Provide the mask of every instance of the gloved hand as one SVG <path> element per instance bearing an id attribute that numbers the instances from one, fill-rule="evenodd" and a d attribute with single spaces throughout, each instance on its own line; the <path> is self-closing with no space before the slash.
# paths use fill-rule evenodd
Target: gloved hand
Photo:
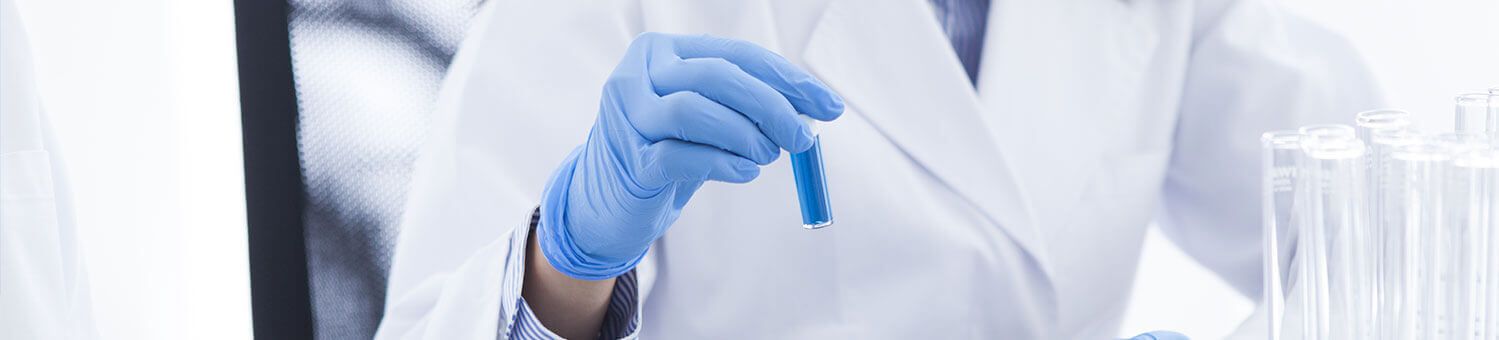
<path id="1" fill-rule="evenodd" d="M 1154 331 L 1138 335 L 1128 340 L 1190 340 L 1187 336 L 1176 332 L 1166 331 Z"/>
<path id="2" fill-rule="evenodd" d="M 668 229 L 693 194 L 707 180 L 745 184 L 758 176 L 760 166 L 772 163 L 784 149 L 794 153 L 810 149 L 814 137 L 797 112 L 822 121 L 835 120 L 844 110 L 842 99 L 805 71 L 776 54 L 751 43 L 724 38 L 645 33 L 635 39 L 605 85 L 597 119 L 586 141 L 572 152 L 552 176 L 544 191 L 537 237 L 543 254 L 552 266 L 571 277 L 588 280 L 607 279 L 627 272 L 639 262 L 651 243 Z"/>

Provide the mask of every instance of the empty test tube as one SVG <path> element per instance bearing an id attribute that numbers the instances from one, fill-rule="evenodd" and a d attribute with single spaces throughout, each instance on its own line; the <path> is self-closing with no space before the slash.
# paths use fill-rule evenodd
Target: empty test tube
<path id="1" fill-rule="evenodd" d="M 1376 283 L 1377 300 L 1376 311 L 1377 329 L 1383 339 L 1407 339 L 1414 338 L 1415 311 L 1414 302 L 1415 291 L 1413 271 L 1417 264 L 1416 247 L 1418 231 L 1405 221 L 1407 185 L 1409 171 L 1407 162 L 1398 163 L 1391 159 L 1394 149 L 1424 141 L 1422 136 L 1408 129 L 1373 131 L 1369 155 L 1371 163 L 1378 162 L 1379 166 L 1371 166 L 1370 177 L 1378 177 L 1371 181 L 1371 229 L 1375 230 L 1377 268 L 1376 274 L 1379 278 Z"/>
<path id="2" fill-rule="evenodd" d="M 1499 93 L 1495 93 L 1492 88 L 1488 93 L 1464 93 L 1455 97 L 1455 132 L 1462 134 L 1482 135 L 1499 133 Z"/>
<path id="3" fill-rule="evenodd" d="M 1375 199 L 1370 202 L 1378 202 L 1385 179 L 1386 165 L 1392 145 L 1390 143 L 1398 143 L 1409 139 L 1414 133 L 1410 131 L 1410 113 L 1402 110 L 1385 109 L 1360 112 L 1356 116 L 1355 131 L 1360 140 L 1367 146 L 1368 153 L 1367 166 L 1370 196 Z M 1382 221 L 1374 218 L 1371 222 L 1372 228 L 1377 231 L 1384 230 Z M 1370 209 L 1374 216 L 1379 216 L 1379 204 L 1373 204 Z M 1379 245 L 1382 238 L 1380 233 L 1376 232 L 1374 242 Z M 1382 137 L 1385 143 L 1376 143 L 1377 137 Z"/>
<path id="4" fill-rule="evenodd" d="M 1395 332 L 1393 322 L 1388 317 L 1395 315 L 1383 311 L 1395 307 L 1383 299 L 1390 294 L 1383 293 L 1384 285 L 1393 284 L 1384 273 L 1387 266 L 1383 249 L 1391 242 L 1397 242 L 1389 239 L 1399 236 L 1388 235 L 1396 231 L 1388 227 L 1383 217 L 1381 203 L 1387 198 L 1384 192 L 1386 186 L 1388 158 L 1391 147 L 1389 143 L 1379 144 L 1374 142 L 1377 137 L 1382 137 L 1388 143 L 1392 136 L 1407 136 L 1411 133 L 1397 134 L 1399 132 L 1408 132 L 1411 124 L 1411 115 L 1408 111 L 1393 109 L 1380 109 L 1361 112 L 1355 116 L 1355 131 L 1360 140 L 1367 146 L 1366 169 L 1366 177 L 1370 218 L 1366 227 L 1368 239 L 1359 245 L 1362 253 L 1372 255 L 1367 258 L 1368 264 L 1367 268 L 1376 279 L 1371 284 L 1370 290 L 1374 295 L 1371 300 L 1373 309 L 1364 313 L 1368 318 L 1359 322 L 1369 325 L 1369 330 L 1385 334 Z"/>
<path id="5" fill-rule="evenodd" d="M 1447 183 L 1450 155 L 1440 144 L 1427 141 L 1397 147 L 1391 154 L 1393 186 L 1390 191 L 1399 193 L 1401 205 L 1393 206 L 1387 213 L 1398 216 L 1401 221 L 1400 229 L 1403 233 L 1404 247 L 1399 249 L 1401 282 L 1397 288 L 1401 297 L 1401 330 L 1395 338 L 1411 338 L 1432 339 L 1445 338 L 1449 333 L 1445 283 L 1444 278 L 1448 271 L 1443 265 L 1446 261 L 1443 245 L 1448 239 L 1447 221 L 1444 215 L 1447 197 L 1443 187 Z"/>
<path id="6" fill-rule="evenodd" d="M 1304 154 L 1298 160 L 1298 187 L 1300 193 L 1296 198 L 1300 237 L 1297 253 L 1302 296 L 1303 339 L 1341 339 L 1366 338 L 1368 324 L 1364 324 L 1366 311 L 1372 311 L 1372 294 L 1365 284 L 1374 278 L 1366 271 L 1368 254 L 1362 254 L 1360 245 L 1366 238 L 1367 205 L 1363 178 L 1365 147 L 1356 137 L 1353 128 L 1345 125 L 1314 125 L 1301 128 L 1300 146 Z"/>
<path id="7" fill-rule="evenodd" d="M 1299 132 L 1292 130 L 1271 131 L 1262 135 L 1262 250 L 1264 254 L 1262 266 L 1263 277 L 1262 305 L 1266 308 L 1268 317 L 1266 327 L 1270 339 L 1280 339 L 1283 320 L 1286 279 L 1284 277 L 1290 267 L 1290 248 L 1281 246 L 1288 243 L 1283 236 L 1289 235 L 1294 202 L 1297 161 L 1301 154 Z"/>
<path id="8" fill-rule="evenodd" d="M 1467 153 L 1458 157 L 1455 162 L 1458 169 L 1467 174 L 1470 181 L 1467 222 L 1469 226 L 1481 232 L 1474 236 L 1482 241 L 1473 253 L 1476 257 L 1474 265 L 1480 268 L 1488 268 L 1478 272 L 1476 295 L 1472 300 L 1481 304 L 1482 308 L 1477 308 L 1472 319 L 1474 325 L 1473 338 L 1484 339 L 1499 338 L 1499 268 L 1499 226 L 1499 150 L 1480 150 Z"/>
<path id="9" fill-rule="evenodd" d="M 1482 321 L 1486 312 L 1486 307 L 1480 305 L 1486 290 L 1482 281 L 1486 273 L 1495 269 L 1491 266 L 1481 264 L 1482 253 L 1486 253 L 1488 229 L 1472 222 L 1470 216 L 1475 204 L 1481 204 L 1483 198 L 1474 196 L 1474 191 L 1481 188 L 1475 184 L 1477 174 L 1458 165 L 1457 160 L 1491 149 L 1493 144 L 1493 131 L 1467 132 L 1458 131 L 1436 135 L 1433 139 L 1455 158 L 1445 184 L 1446 196 L 1442 241 L 1435 252 L 1439 253 L 1443 281 L 1439 297 L 1444 305 L 1442 311 L 1446 317 L 1442 325 L 1452 338 L 1468 338 L 1484 332 Z M 1493 115 L 1499 107 L 1487 106 L 1491 113 L 1488 122 L 1493 123 Z M 1481 164 L 1468 159 L 1464 164 Z"/>

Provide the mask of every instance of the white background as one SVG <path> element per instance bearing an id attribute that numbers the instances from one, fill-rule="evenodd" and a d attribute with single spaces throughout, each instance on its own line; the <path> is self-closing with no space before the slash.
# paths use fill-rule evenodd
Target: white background
<path id="1" fill-rule="evenodd" d="M 104 339 L 250 339 L 249 291 L 233 14 L 231 1 L 175 0 L 17 0 L 17 6 L 31 39 L 42 102 L 53 119 L 74 186 L 82 252 L 89 268 L 99 329 Z"/>
<path id="2" fill-rule="evenodd" d="M 75 186 L 84 257 L 90 266 L 100 330 L 107 339 L 250 338 L 249 297 L 232 5 L 230 1 L 180 0 L 16 0 L 32 39 L 44 104 L 54 119 Z M 1350 37 L 1366 53 L 1391 106 L 1409 109 L 1418 115 L 1422 127 L 1435 129 L 1450 126 L 1450 96 L 1460 91 L 1499 85 L 1499 0 L 1285 0 L 1286 8 L 1321 21 Z M 1185 256 L 1161 235 L 1151 232 L 1122 335 L 1157 329 L 1174 329 L 1200 339 L 1218 339 L 1232 330 L 1252 310 L 1252 303 Z"/>

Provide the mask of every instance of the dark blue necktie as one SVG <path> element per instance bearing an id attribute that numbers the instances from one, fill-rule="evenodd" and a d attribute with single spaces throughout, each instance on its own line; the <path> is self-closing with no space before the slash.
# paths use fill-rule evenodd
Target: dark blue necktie
<path id="1" fill-rule="evenodd" d="M 962 64 L 971 83 L 976 83 L 983 46 L 990 0 L 930 0 L 944 32 Z"/>

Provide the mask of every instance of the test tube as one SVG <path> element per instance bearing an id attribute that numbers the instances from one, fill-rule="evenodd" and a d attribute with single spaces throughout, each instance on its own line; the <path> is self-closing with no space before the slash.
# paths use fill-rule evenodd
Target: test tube
<path id="1" fill-rule="evenodd" d="M 1355 137 L 1353 128 L 1345 125 L 1313 125 L 1300 128 L 1303 155 L 1299 159 L 1297 210 L 1302 238 L 1297 242 L 1305 246 L 1298 250 L 1297 257 L 1307 256 L 1300 264 L 1306 287 L 1302 289 L 1303 297 L 1304 339 L 1340 339 L 1367 338 L 1366 326 L 1360 322 L 1371 304 L 1366 284 L 1373 278 L 1364 271 L 1368 254 L 1362 254 L 1359 245 L 1364 239 L 1367 209 L 1364 176 L 1365 145 Z"/>
<path id="2" fill-rule="evenodd" d="M 791 155 L 791 162 L 802 216 L 803 228 L 808 229 L 818 229 L 832 225 L 833 221 L 823 162 L 819 123 L 803 116 L 804 120 L 813 128 L 814 140 L 813 146 L 809 150 Z"/>
<path id="3" fill-rule="evenodd" d="M 1455 97 L 1455 132 L 1462 134 L 1485 135 L 1499 133 L 1499 94 L 1491 90 L 1487 94 L 1478 92 L 1461 94 Z"/>
<path id="4" fill-rule="evenodd" d="M 1286 281 L 1282 274 L 1289 268 L 1290 254 L 1281 253 L 1291 248 L 1282 249 L 1281 244 L 1287 244 L 1281 237 L 1289 234 L 1293 214 L 1297 161 L 1301 154 L 1300 143 L 1300 133 L 1294 130 L 1283 130 L 1264 133 L 1261 138 L 1262 152 L 1262 249 L 1264 256 L 1262 260 L 1263 282 L 1261 303 L 1267 311 L 1267 329 L 1270 339 L 1280 339 L 1283 320 Z"/>
<path id="5" fill-rule="evenodd" d="M 1450 317 L 1447 327 L 1454 338 L 1481 337 L 1483 333 L 1483 321 L 1486 311 L 1484 305 L 1486 289 L 1484 282 L 1488 269 L 1486 264 L 1488 236 L 1488 230 L 1472 219 L 1471 213 L 1484 198 L 1475 196 L 1478 192 L 1476 173 L 1471 169 L 1476 162 L 1469 158 L 1472 154 L 1488 149 L 1488 142 L 1481 136 L 1461 140 L 1445 139 L 1443 144 L 1454 157 L 1453 169 L 1446 182 L 1446 197 L 1445 218 L 1447 222 L 1443 254 L 1445 258 L 1446 282 L 1444 298 L 1448 303 L 1445 311 Z"/>
<path id="6" fill-rule="evenodd" d="M 1483 287 L 1481 296 L 1474 297 L 1473 301 L 1482 301 L 1483 307 L 1473 320 L 1476 326 L 1474 338 L 1499 338 L 1499 150 L 1490 149 L 1471 152 L 1457 158 L 1456 163 L 1458 169 L 1468 174 L 1471 184 L 1468 215 L 1469 226 L 1482 231 L 1480 238 L 1484 240 L 1479 248 L 1473 253 L 1478 254 L 1475 266 L 1488 269 L 1480 272 L 1478 286 Z"/>
<path id="7" fill-rule="evenodd" d="M 1400 229 L 1404 234 L 1404 248 L 1400 249 L 1403 289 L 1400 293 L 1402 306 L 1401 332 L 1393 338 L 1412 339 L 1439 339 L 1448 336 L 1446 305 L 1447 292 L 1443 278 L 1448 273 L 1444 265 L 1446 257 L 1442 250 L 1448 233 L 1444 213 L 1449 155 L 1440 145 L 1429 140 L 1398 147 L 1390 154 L 1393 166 L 1392 178 L 1396 185 L 1390 189 L 1399 191 L 1401 204 L 1393 207 L 1390 213 L 1398 215 L 1402 221 Z"/>
<path id="8" fill-rule="evenodd" d="M 1392 236 L 1388 235 L 1391 231 L 1383 220 L 1384 215 L 1381 211 L 1387 177 L 1387 167 L 1390 145 L 1375 144 L 1376 134 L 1383 134 L 1388 141 L 1391 132 L 1406 131 L 1411 124 L 1409 111 L 1394 109 L 1377 109 L 1358 113 L 1355 118 L 1355 130 L 1358 137 L 1367 147 L 1366 175 L 1370 218 L 1366 227 L 1368 239 L 1360 245 L 1363 253 L 1371 255 L 1367 258 L 1369 262 L 1366 269 L 1377 279 L 1370 282 L 1372 309 L 1366 313 L 1369 318 L 1360 322 L 1367 325 L 1369 330 L 1385 334 L 1392 332 L 1394 324 L 1383 318 L 1393 314 L 1382 312 L 1391 307 L 1382 299 L 1389 295 L 1383 293 L 1383 286 L 1387 284 L 1384 270 L 1386 257 L 1380 256 Z"/>
<path id="9" fill-rule="evenodd" d="M 1404 219 L 1406 190 L 1403 185 L 1407 171 L 1390 158 L 1394 149 L 1422 141 L 1422 136 L 1408 129 L 1375 130 L 1371 139 L 1370 162 L 1379 162 L 1380 166 L 1372 166 L 1371 177 L 1378 177 L 1371 188 L 1372 212 L 1371 225 L 1376 231 L 1378 248 L 1377 289 L 1376 309 L 1378 329 L 1382 339 L 1414 339 L 1415 309 L 1413 305 L 1414 299 L 1413 270 L 1416 265 L 1415 244 L 1417 231 L 1408 229 Z"/>
<path id="10" fill-rule="evenodd" d="M 1410 136 L 1409 129 L 1411 124 L 1409 112 L 1395 109 L 1382 109 L 1361 112 L 1356 115 L 1356 132 L 1359 138 L 1369 149 L 1367 165 L 1370 195 L 1374 198 L 1371 202 L 1378 202 L 1385 180 L 1384 176 L 1391 146 L 1387 143 L 1376 143 L 1376 139 L 1383 137 L 1385 142 L 1400 142 L 1406 140 Z M 1371 222 L 1371 226 L 1375 231 L 1384 230 L 1382 221 L 1374 218 Z M 1372 204 L 1371 209 L 1372 216 L 1379 216 L 1379 204 Z M 1375 244 L 1379 244 L 1382 240 L 1381 233 L 1375 232 Z"/>

